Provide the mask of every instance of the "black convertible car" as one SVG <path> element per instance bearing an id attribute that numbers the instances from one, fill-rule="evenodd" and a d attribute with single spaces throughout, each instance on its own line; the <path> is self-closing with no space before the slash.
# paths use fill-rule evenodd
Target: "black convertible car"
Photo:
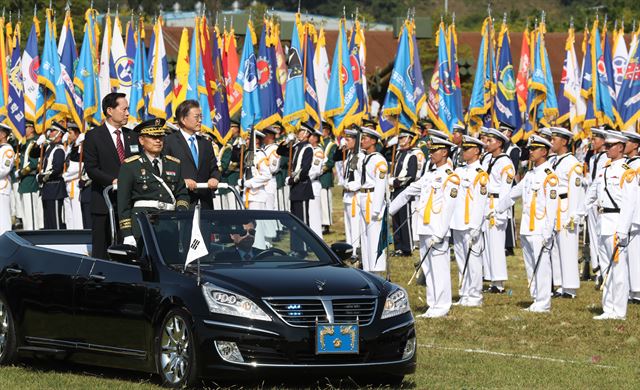
<path id="1" fill-rule="evenodd" d="M 77 362 L 158 373 L 165 386 L 178 387 L 193 383 L 199 378 L 239 377 L 283 372 L 289 377 L 314 374 L 325 376 L 341 375 L 375 377 L 387 383 L 396 383 L 416 368 L 416 333 L 406 290 L 379 277 L 347 266 L 340 259 L 350 257 L 351 247 L 343 243 L 334 244 L 331 249 L 290 213 L 242 210 L 238 211 L 202 211 L 199 225 L 209 254 L 185 266 L 191 236 L 193 212 L 167 212 L 139 217 L 142 235 L 137 247 L 120 245 L 109 248 L 110 261 L 89 257 L 90 233 L 85 231 L 6 232 L 0 239 L 0 363 L 7 364 L 24 355 L 65 359 Z"/>

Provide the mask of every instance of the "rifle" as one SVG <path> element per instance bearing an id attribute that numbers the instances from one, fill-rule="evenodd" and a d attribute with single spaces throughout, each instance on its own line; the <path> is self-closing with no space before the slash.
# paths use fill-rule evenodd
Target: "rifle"
<path id="1" fill-rule="evenodd" d="M 417 276 L 421 269 L 421 267 L 430 252 L 433 247 L 433 245 L 432 245 L 427 248 L 427 249 L 425 253 L 422 257 L 410 279 L 406 285 L 410 285 L 414 278 Z"/>

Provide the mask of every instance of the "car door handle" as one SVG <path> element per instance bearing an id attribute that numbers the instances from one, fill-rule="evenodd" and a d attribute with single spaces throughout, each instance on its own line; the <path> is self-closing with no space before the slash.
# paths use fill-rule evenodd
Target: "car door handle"
<path id="1" fill-rule="evenodd" d="M 23 271 L 22 269 L 14 268 L 6 268 L 6 271 L 11 274 L 17 275 L 22 273 Z"/>
<path id="2" fill-rule="evenodd" d="M 91 279 L 97 281 L 102 281 L 106 279 L 106 276 L 105 276 L 101 274 L 92 274 L 88 277 Z"/>

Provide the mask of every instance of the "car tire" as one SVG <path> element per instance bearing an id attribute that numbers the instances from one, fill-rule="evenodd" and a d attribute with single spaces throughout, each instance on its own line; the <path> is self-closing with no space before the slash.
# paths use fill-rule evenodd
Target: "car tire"
<path id="1" fill-rule="evenodd" d="M 156 363 L 157 371 L 160 376 L 162 385 L 171 388 L 182 388 L 191 386 L 195 384 L 198 378 L 198 373 L 194 332 L 194 328 L 190 316 L 185 310 L 178 308 L 173 308 L 168 311 L 156 330 Z"/>
<path id="2" fill-rule="evenodd" d="M 0 365 L 7 365 L 15 362 L 17 355 L 17 345 L 15 323 L 10 309 L 4 296 L 0 293 Z"/>

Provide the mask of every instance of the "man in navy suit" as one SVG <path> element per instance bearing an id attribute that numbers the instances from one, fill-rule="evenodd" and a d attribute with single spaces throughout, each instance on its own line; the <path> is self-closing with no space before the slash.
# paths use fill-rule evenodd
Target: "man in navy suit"
<path id="1" fill-rule="evenodd" d="M 88 131 L 85 137 L 84 146 L 84 159 L 85 169 L 91 181 L 91 188 L 92 244 L 92 257 L 107 259 L 107 249 L 111 243 L 111 228 L 106 201 L 103 197 L 103 191 L 105 187 L 116 184 L 122 162 L 131 155 L 140 153 L 137 137 L 133 131 L 124 127 L 127 123 L 129 118 L 129 106 L 125 94 L 113 92 L 105 96 L 102 102 L 102 110 L 105 117 L 105 123 Z M 115 204 L 115 196 L 112 196 L 112 204 Z"/>
<path id="2" fill-rule="evenodd" d="M 199 135 L 202 121 L 202 112 L 198 102 L 194 100 L 185 100 L 176 108 L 175 117 L 179 130 L 167 136 L 165 140 L 164 153 L 177 158 L 181 161 L 181 172 L 190 196 L 190 206 L 195 207 L 199 200 L 203 209 L 213 209 L 212 191 L 217 188 L 220 178 L 220 172 L 211 142 Z M 196 183 L 207 183 L 208 189 L 196 189 Z"/>

